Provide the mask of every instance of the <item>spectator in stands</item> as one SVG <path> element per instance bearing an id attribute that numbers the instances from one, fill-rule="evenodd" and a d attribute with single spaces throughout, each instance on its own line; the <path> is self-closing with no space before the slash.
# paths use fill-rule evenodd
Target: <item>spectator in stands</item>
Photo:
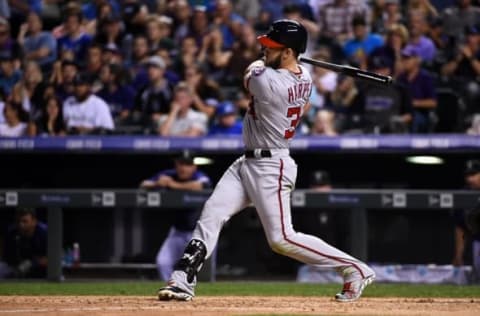
<path id="1" fill-rule="evenodd" d="M 118 126 L 118 124 L 126 123 L 130 116 L 134 106 L 135 91 L 126 83 L 125 70 L 120 65 L 112 64 L 102 65 L 100 73 L 100 78 L 103 88 L 96 94 L 108 104 L 113 117 Z"/>
<path id="2" fill-rule="evenodd" d="M 28 61 L 25 65 L 22 79 L 13 87 L 11 96 L 13 101 L 22 105 L 22 106 L 29 114 L 31 119 L 37 119 L 41 111 L 44 99 L 45 85 L 43 81 L 43 75 L 39 66 L 35 61 Z"/>
<path id="3" fill-rule="evenodd" d="M 181 79 L 180 73 L 178 73 L 175 68 L 174 70 L 173 63 L 171 52 L 172 50 L 164 47 L 160 47 L 160 48 L 155 51 L 154 50 L 154 55 L 160 56 L 164 61 L 166 66 L 165 77 L 172 85 L 176 85 Z"/>
<path id="4" fill-rule="evenodd" d="M 383 38 L 377 34 L 369 33 L 367 22 L 363 16 L 355 16 L 352 21 L 353 37 L 349 37 L 343 46 L 344 54 L 349 60 L 357 65 L 362 69 L 367 69 L 367 64 L 368 56 L 377 48 L 383 46 Z"/>
<path id="5" fill-rule="evenodd" d="M 73 81 L 75 77 L 79 71 L 79 66 L 75 61 L 65 60 L 55 62 L 52 73 L 50 77 L 50 83 L 54 85 L 56 89 L 56 93 L 59 98 L 63 101 L 67 98 L 73 95 L 74 89 Z"/>
<path id="6" fill-rule="evenodd" d="M 372 31 L 379 34 L 386 34 L 390 28 L 394 25 L 398 24 L 402 24 L 404 20 L 403 15 L 401 11 L 401 7 L 398 0 L 379 0 L 374 3 L 378 5 L 382 4 L 384 7 L 378 7 L 377 16 L 373 21 L 372 26 Z"/>
<path id="7" fill-rule="evenodd" d="M 11 56 L 15 62 L 15 67 L 19 67 L 19 64 L 22 57 L 22 49 L 15 39 L 11 37 L 12 34 L 9 21 L 3 17 L 0 16 L 0 56 Z"/>
<path id="8" fill-rule="evenodd" d="M 170 112 L 167 114 L 161 115 L 158 121 L 158 133 L 162 136 L 182 136 L 195 137 L 207 134 L 207 127 L 208 117 L 203 113 L 196 111 L 191 108 L 193 103 L 193 95 L 188 85 L 184 82 L 180 82 L 175 88 L 174 95 L 170 108 Z"/>
<path id="9" fill-rule="evenodd" d="M 147 128 L 151 127 L 153 123 L 157 122 L 161 115 L 170 112 L 170 103 L 172 99 L 173 89 L 171 85 L 164 76 L 166 68 L 166 65 L 163 59 L 159 56 L 151 56 L 146 63 L 148 74 L 148 85 L 143 88 L 136 96 L 135 105 L 136 116 L 139 116 L 140 120 Z"/>
<path id="10" fill-rule="evenodd" d="M 25 60 L 31 60 L 37 62 L 44 72 L 49 72 L 52 66 L 57 57 L 57 42 L 50 32 L 43 31 L 43 26 L 42 21 L 39 15 L 33 11 L 28 14 L 26 23 L 22 24 L 18 36 L 18 43 L 23 46 L 23 52 Z"/>
<path id="11" fill-rule="evenodd" d="M 222 38 L 223 39 L 221 47 L 218 47 L 222 50 L 232 50 L 235 39 L 240 37 L 241 32 L 242 28 L 246 22 L 240 15 L 233 11 L 233 7 L 230 0 L 215 0 L 215 8 L 213 20 L 213 26 L 219 30 Z"/>
<path id="12" fill-rule="evenodd" d="M 474 114 L 471 121 L 471 126 L 467 129 L 466 133 L 470 135 L 480 135 L 480 114 Z"/>
<path id="13" fill-rule="evenodd" d="M 195 109 L 206 114 L 210 119 L 215 113 L 215 108 L 207 104 L 206 99 L 214 99 L 218 100 L 221 98 L 221 94 L 219 85 L 214 81 L 208 78 L 205 69 L 201 65 L 197 64 L 193 64 L 186 69 L 184 75 L 184 79 L 186 83 L 192 92 L 194 101 L 193 105 Z"/>
<path id="14" fill-rule="evenodd" d="M 371 18 L 371 13 L 369 8 L 365 3 L 351 0 L 332 0 L 334 1 L 327 2 L 319 8 L 319 25 L 321 32 L 322 42 L 329 43 L 336 42 L 342 45 L 346 40 L 352 36 L 353 32 L 352 27 L 352 23 L 354 16 L 364 16 L 368 24 L 370 24 Z"/>
<path id="15" fill-rule="evenodd" d="M 83 64 L 87 56 L 87 50 L 89 46 L 92 41 L 92 37 L 88 34 L 82 29 L 83 15 L 81 11 L 69 10 L 65 14 L 63 26 L 64 25 L 65 34 L 59 38 L 58 37 L 57 45 L 59 52 L 66 51 L 71 51 L 74 53 L 75 59 L 78 63 Z"/>
<path id="16" fill-rule="evenodd" d="M 200 208 L 188 209 L 176 210 L 174 222 L 167 236 L 159 250 L 156 258 L 156 262 L 159 276 L 162 280 L 167 281 L 172 273 L 174 264 L 181 256 L 185 247 L 190 240 L 194 228 L 200 214 Z M 211 182 L 208 176 L 203 172 L 198 170 L 194 162 L 194 158 L 189 151 L 185 151 L 175 159 L 175 168 L 161 171 L 153 177 L 143 181 L 140 185 L 141 188 L 150 189 L 178 190 L 197 191 L 207 189 L 211 187 Z"/>
<path id="17" fill-rule="evenodd" d="M 407 47 L 413 47 L 417 52 L 424 63 L 431 63 L 434 59 L 436 55 L 436 49 L 434 44 L 432 40 L 426 36 L 429 27 L 424 16 L 420 14 L 410 14 L 409 25 L 409 32 L 410 36 L 408 44 L 407 42 Z"/>
<path id="18" fill-rule="evenodd" d="M 114 122 L 108 106 L 103 99 L 91 93 L 91 80 L 86 73 L 80 73 L 75 76 L 73 83 L 75 87 L 74 92 L 74 96 L 67 98 L 63 104 L 63 112 L 68 134 L 93 134 L 104 133 L 114 129 Z"/>
<path id="19" fill-rule="evenodd" d="M 0 89 L 4 92 L 6 96 L 10 95 L 13 88 L 16 83 L 21 80 L 22 74 L 20 69 L 16 68 L 15 62 L 15 58 L 11 55 L 0 55 Z"/>
<path id="20" fill-rule="evenodd" d="M 455 38 L 456 42 L 461 42 L 463 39 L 464 30 L 467 26 L 471 27 L 477 25 L 480 20 L 480 8 L 472 5 L 470 0 L 456 0 L 455 4 L 445 9 L 442 13 L 442 19 L 444 22 L 444 27 L 447 34 L 452 37 Z"/>
<path id="21" fill-rule="evenodd" d="M 98 44 L 91 44 L 87 49 L 86 61 L 85 70 L 88 74 L 93 82 L 94 86 L 94 92 L 96 92 L 99 86 L 97 82 L 100 72 L 101 67 L 102 69 L 102 59 L 103 47 Z"/>
<path id="22" fill-rule="evenodd" d="M 35 209 L 23 208 L 17 210 L 15 215 L 16 223 L 9 228 L 6 235 L 4 245 L 4 260 L 8 265 L 9 269 L 3 273 L 3 277 L 28 278 L 42 278 L 46 277 L 47 267 L 47 225 L 38 220 Z"/>
<path id="23" fill-rule="evenodd" d="M 97 30 L 94 41 L 99 44 L 103 47 L 107 47 L 114 48 L 120 51 L 122 51 L 126 45 L 124 37 L 124 33 L 122 30 L 122 22 L 118 16 L 113 15 L 109 15 L 101 20 L 98 25 Z"/>
<path id="24" fill-rule="evenodd" d="M 427 19 L 431 19 L 436 17 L 439 15 L 437 9 L 431 4 L 430 0 L 409 0 L 407 4 L 406 11 L 409 13 L 417 14 L 421 15 L 425 18 Z"/>
<path id="25" fill-rule="evenodd" d="M 468 210 L 454 210 L 454 217 L 455 228 L 454 237 L 455 239 L 453 265 L 458 266 L 464 265 L 465 253 L 465 249 L 467 243 L 472 245 L 472 262 L 477 278 L 480 278 L 480 235 L 478 234 L 472 236 L 469 232 L 466 222 L 466 217 Z M 480 160 L 472 160 L 467 160 L 464 171 L 466 187 L 469 190 L 480 191 Z"/>
<path id="26" fill-rule="evenodd" d="M 148 79 L 147 62 L 150 57 L 149 53 L 148 40 L 145 35 L 136 35 L 133 40 L 133 47 L 132 52 L 127 53 L 127 64 L 130 71 L 130 77 L 133 78 L 132 87 L 137 90 L 142 89 L 148 84 Z"/>
<path id="27" fill-rule="evenodd" d="M 413 115 L 411 130 L 414 133 L 426 133 L 431 132 L 434 125 L 434 113 L 437 103 L 432 76 L 426 71 L 421 68 L 421 57 L 420 55 L 413 46 L 407 46 L 402 52 L 403 73 L 399 76 L 398 81 L 406 86 L 412 99 Z"/>
<path id="28" fill-rule="evenodd" d="M 374 85 L 366 85 L 360 92 L 358 102 L 355 104 L 359 107 L 355 111 L 362 115 L 363 129 L 365 133 L 373 133 L 377 134 L 392 133 L 407 133 L 409 130 L 409 124 L 412 119 L 412 106 L 410 97 L 406 87 L 396 82 L 388 87 L 381 87 Z M 388 61 L 379 57 L 375 57 L 370 64 L 370 71 L 387 76 L 391 75 Z"/>
<path id="29" fill-rule="evenodd" d="M 335 123 L 335 113 L 327 109 L 321 109 L 316 112 L 314 117 L 312 126 L 309 133 L 312 136 L 336 136 L 337 134 Z"/>
<path id="30" fill-rule="evenodd" d="M 64 121 L 61 101 L 56 97 L 52 96 L 47 98 L 45 102 L 45 106 L 42 110 L 40 117 L 36 121 L 29 123 L 29 135 L 32 136 L 64 136 L 66 133 L 66 127 Z"/>
<path id="31" fill-rule="evenodd" d="M 149 47 L 150 51 L 155 51 L 161 48 L 166 48 L 172 50 L 175 46 L 173 41 L 170 36 L 171 36 L 171 28 L 173 21 L 171 18 L 164 15 L 160 16 L 156 15 L 151 15 L 147 21 L 147 34 L 149 42 Z"/>
<path id="32" fill-rule="evenodd" d="M 374 50 L 370 55 L 370 59 L 376 58 L 380 58 L 385 59 L 388 63 L 392 74 L 395 78 L 400 74 L 402 70 L 401 53 L 402 49 L 406 47 L 409 37 L 408 30 L 404 25 L 400 24 L 392 24 L 387 31 L 386 40 L 384 45 Z"/>
<path id="33" fill-rule="evenodd" d="M 311 55 L 311 50 L 315 47 L 318 40 L 318 37 L 320 33 L 320 28 L 318 24 L 314 21 L 306 17 L 305 10 L 301 9 L 305 7 L 298 4 L 293 3 L 283 6 L 283 14 L 284 18 L 289 19 L 295 20 L 301 23 L 306 29 L 308 33 L 307 49 L 305 53 L 307 55 Z"/>
<path id="34" fill-rule="evenodd" d="M 15 137 L 26 136 L 27 132 L 28 113 L 23 109 L 21 104 L 10 101 L 6 101 L 4 105 L 3 111 L 3 115 L 5 119 L 5 123 L 0 124 L 0 137 Z"/>
<path id="35" fill-rule="evenodd" d="M 238 119 L 237 112 L 234 104 L 228 101 L 226 101 L 219 104 L 216 110 L 216 122 L 209 130 L 209 135 L 242 135 L 242 121 Z"/>
<path id="36" fill-rule="evenodd" d="M 180 48 L 180 44 L 184 38 L 188 35 L 192 13 L 192 9 L 187 0 L 177 0 L 172 2 L 172 13 L 175 27 L 173 31 L 172 37 L 176 46 Z"/>
<path id="37" fill-rule="evenodd" d="M 190 36 L 187 36 L 182 39 L 180 47 L 180 51 L 177 55 L 174 62 L 173 67 L 178 73 L 185 73 L 185 69 L 195 64 L 201 64 L 205 61 L 206 55 L 205 49 L 202 51 L 202 55 L 200 55 L 200 49 L 197 45 L 194 37 Z"/>
<path id="38" fill-rule="evenodd" d="M 243 72 L 250 64 L 261 56 L 261 49 L 256 39 L 256 35 L 254 30 L 250 25 L 246 25 L 242 28 L 242 32 L 239 39 L 235 42 L 226 68 L 225 77 L 223 81 L 225 85 L 234 86 L 239 86 L 243 79 Z"/>
<path id="39" fill-rule="evenodd" d="M 466 27 L 464 32 L 465 36 L 465 42 L 459 45 L 448 62 L 442 67 L 442 75 L 452 78 L 449 83 L 458 88 L 466 98 L 468 114 L 480 112 L 480 106 L 478 106 L 478 102 L 480 99 L 480 86 L 478 82 L 478 77 L 480 74 L 480 30 L 476 27 Z"/>
<path id="40" fill-rule="evenodd" d="M 314 67 L 312 71 L 312 77 L 313 87 L 310 99 L 311 108 L 308 114 L 308 118 L 313 122 L 313 117 L 318 110 L 326 107 L 330 92 L 331 93 L 334 91 L 337 85 L 337 73 L 322 67 Z M 325 46 L 322 46 L 314 53 L 313 58 L 319 60 L 327 62 L 331 62 L 331 53 L 329 47 Z"/>
<path id="41" fill-rule="evenodd" d="M 141 2 L 137 0 L 123 0 L 121 13 L 125 28 L 126 33 L 135 36 L 141 34 L 145 34 L 146 30 L 146 23 L 148 16 L 149 11 L 147 6 Z"/>

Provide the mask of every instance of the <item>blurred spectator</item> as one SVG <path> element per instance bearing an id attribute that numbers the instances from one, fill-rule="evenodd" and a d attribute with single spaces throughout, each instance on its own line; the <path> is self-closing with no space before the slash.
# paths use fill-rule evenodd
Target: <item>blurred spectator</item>
<path id="1" fill-rule="evenodd" d="M 430 21 L 430 25 L 429 29 L 428 36 L 433 42 L 437 50 L 437 58 L 439 54 L 447 55 L 451 49 L 449 46 L 453 45 L 451 38 L 447 35 L 445 30 L 443 20 L 438 17 Z"/>
<path id="2" fill-rule="evenodd" d="M 237 118 L 237 112 L 234 104 L 228 101 L 219 104 L 216 111 L 216 122 L 209 130 L 209 135 L 242 135 L 242 121 Z"/>
<path id="3" fill-rule="evenodd" d="M 15 224 L 9 227 L 5 238 L 4 249 L 4 260 L 8 265 L 8 271 L 0 272 L 0 277 L 31 278 L 42 278 L 46 277 L 47 269 L 47 225 L 38 220 L 34 209 L 24 208 L 16 210 L 15 219 Z"/>
<path id="4" fill-rule="evenodd" d="M 146 63 L 149 83 L 141 90 L 137 93 L 135 101 L 135 112 L 137 112 L 136 116 L 139 116 L 141 122 L 147 127 L 151 127 L 152 123 L 157 122 L 161 115 L 169 112 L 173 93 L 171 84 L 164 77 L 166 65 L 163 59 L 159 56 L 151 56 Z"/>
<path id="5" fill-rule="evenodd" d="M 296 4 L 288 4 L 283 7 L 283 12 L 284 18 L 289 19 L 295 20 L 301 23 L 306 29 L 308 33 L 307 51 L 304 53 L 309 56 L 316 45 L 320 33 L 320 29 L 319 25 L 315 22 L 304 17 L 301 6 Z"/>
<path id="6" fill-rule="evenodd" d="M 465 42 L 460 44 L 448 61 L 442 68 L 442 74 L 451 78 L 450 84 L 454 85 L 465 97 L 467 105 L 467 112 L 470 114 L 475 113 L 480 111 L 480 106 L 477 104 L 480 99 L 480 86 L 477 79 L 480 74 L 480 31 L 475 27 L 466 27 L 464 32 L 465 36 Z"/>
<path id="7" fill-rule="evenodd" d="M 135 90 L 144 88 L 144 86 L 148 84 L 148 74 L 146 65 L 149 58 L 150 58 L 148 44 L 148 40 L 146 36 L 142 35 L 136 35 L 133 41 L 133 49 L 128 60 L 127 64 L 130 71 L 130 77 L 133 78 L 132 86 Z"/>
<path id="8" fill-rule="evenodd" d="M 90 21 L 95 20 L 101 19 L 104 13 L 105 7 L 108 7 L 110 11 L 107 13 L 118 15 L 120 9 L 119 0 L 93 0 L 87 2 L 82 5 L 82 12 L 86 19 Z"/>
<path id="9" fill-rule="evenodd" d="M 43 103 L 43 98 L 45 89 L 45 85 L 43 81 L 43 75 L 39 66 L 35 61 L 28 61 L 25 65 L 22 79 L 13 87 L 11 96 L 13 101 L 22 105 L 22 106 L 30 115 L 30 119 L 37 119 L 41 110 Z"/>
<path id="10" fill-rule="evenodd" d="M 376 10 L 374 15 L 377 15 L 372 22 L 372 31 L 381 34 L 386 34 L 392 25 L 399 24 L 403 23 L 404 20 L 400 5 L 399 0 L 376 0 L 375 5 Z"/>
<path id="11" fill-rule="evenodd" d="M 371 18 L 370 8 L 365 3 L 353 0 L 333 0 L 326 3 L 320 7 L 319 18 L 319 25 L 322 37 L 326 40 L 335 41 L 341 45 L 345 42 L 345 40 L 352 36 L 353 31 L 352 28 L 352 23 L 354 16 L 364 16 L 368 24 L 370 24 Z"/>
<path id="12" fill-rule="evenodd" d="M 352 21 L 353 38 L 348 38 L 343 47 L 346 58 L 358 65 L 362 69 L 367 69 L 367 61 L 368 57 L 372 51 L 379 47 L 383 46 L 383 39 L 380 35 L 376 34 L 369 33 L 367 23 L 363 16 L 355 16 Z"/>
<path id="13" fill-rule="evenodd" d="M 413 113 L 412 128 L 412 133 L 426 133 L 431 132 L 435 124 L 434 113 L 437 103 L 432 76 L 426 71 L 421 68 L 421 56 L 415 49 L 413 46 L 407 46 L 402 52 L 403 73 L 399 76 L 398 81 L 406 86 L 411 96 L 412 100 Z"/>
<path id="14" fill-rule="evenodd" d="M 64 61 L 59 61 L 55 62 L 51 76 L 49 82 L 55 86 L 57 96 L 63 101 L 67 98 L 73 95 L 74 89 L 73 81 L 79 70 L 77 63 L 73 61 L 66 60 Z"/>
<path id="15" fill-rule="evenodd" d="M 185 82 L 190 89 L 193 97 L 193 105 L 195 109 L 206 114 L 210 119 L 215 113 L 215 108 L 207 104 L 206 99 L 214 99 L 218 100 L 221 98 L 221 94 L 219 85 L 214 81 L 208 78 L 206 72 L 204 68 L 197 64 L 193 64 L 186 69 L 184 75 Z"/>
<path id="16" fill-rule="evenodd" d="M 232 0 L 233 5 L 234 7 L 234 11 L 249 22 L 250 25 L 253 25 L 258 17 L 260 12 L 260 0 Z"/>
<path id="17" fill-rule="evenodd" d="M 193 96 L 191 90 L 186 83 L 181 82 L 175 87 L 174 96 L 170 108 L 170 112 L 161 116 L 158 120 L 158 133 L 162 136 L 182 136 L 195 137 L 207 134 L 207 125 L 208 117 L 203 113 L 196 111 L 191 108 L 193 103 Z"/>
<path id="18" fill-rule="evenodd" d="M 471 4 L 471 0 L 455 0 L 455 4 L 450 7 L 446 8 L 442 13 L 442 19 L 444 23 L 444 27 L 447 34 L 452 37 L 456 39 L 457 43 L 463 39 L 463 30 L 468 26 L 475 26 L 480 20 L 480 8 L 476 7 Z"/>
<path id="19" fill-rule="evenodd" d="M 173 41 L 171 38 L 171 29 L 173 21 L 170 17 L 165 16 L 151 15 L 147 21 L 147 34 L 149 42 L 149 48 L 151 52 L 156 50 L 160 48 L 166 48 L 170 50 L 174 49 L 175 46 Z"/>
<path id="20" fill-rule="evenodd" d="M 172 85 L 175 85 L 181 80 L 180 75 L 174 67 L 173 63 L 174 63 L 170 54 L 172 50 L 164 47 L 161 47 L 154 51 L 154 55 L 160 56 L 163 60 L 164 61 L 166 66 L 165 77 Z"/>
<path id="21" fill-rule="evenodd" d="M 87 74 L 83 73 L 79 73 L 75 77 L 73 82 L 75 87 L 74 90 L 74 96 L 67 98 L 63 104 L 63 113 L 68 133 L 71 134 L 94 134 L 103 133 L 114 129 L 114 123 L 108 105 L 101 98 L 91 93 L 91 80 Z"/>
<path id="22" fill-rule="evenodd" d="M 27 132 L 28 113 L 23 109 L 21 104 L 10 101 L 6 101 L 4 105 L 3 111 L 3 115 L 5 119 L 4 123 L 0 124 L 0 137 L 15 137 L 26 136 Z"/>
<path id="23" fill-rule="evenodd" d="M 206 57 L 205 52 L 206 51 L 202 51 L 202 55 L 200 55 L 200 49 L 197 45 L 194 37 L 190 36 L 187 36 L 182 39 L 180 47 L 180 51 L 175 60 L 173 66 L 175 70 L 179 73 L 185 73 L 185 69 L 189 67 L 194 64 L 199 64 L 203 63 Z"/>
<path id="24" fill-rule="evenodd" d="M 200 214 L 201 208 L 195 208 L 193 209 L 187 209 L 175 210 L 175 215 L 174 222 L 167 236 L 157 254 L 156 263 L 159 276 L 162 280 L 167 281 L 173 271 L 174 265 L 182 255 L 183 251 L 190 240 L 194 228 Z M 207 175 L 198 169 L 194 162 L 194 158 L 190 152 L 185 151 L 175 159 L 175 168 L 161 171 L 153 177 L 143 181 L 140 185 L 141 188 L 150 189 L 158 188 L 168 190 L 200 191 L 211 187 L 211 181 Z"/>
<path id="25" fill-rule="evenodd" d="M 108 104 L 113 117 L 116 123 L 124 123 L 129 117 L 134 106 L 135 91 L 126 83 L 125 76 L 125 72 L 120 65 L 112 64 L 102 65 L 100 74 L 100 78 L 103 88 L 96 94 Z"/>
<path id="26" fill-rule="evenodd" d="M 15 59 L 13 56 L 9 55 L 4 56 L 0 55 L 0 89 L 4 92 L 6 96 L 10 95 L 13 88 L 16 83 L 21 80 L 22 74 L 20 70 L 15 66 Z"/>
<path id="27" fill-rule="evenodd" d="M 356 104 L 359 107 L 355 111 L 361 114 L 363 123 L 362 123 L 364 132 L 377 134 L 392 133 L 402 134 L 403 133 L 408 133 L 409 129 L 409 124 L 412 119 L 412 109 L 411 98 L 405 86 L 395 82 L 387 87 L 381 87 L 371 84 L 366 85 L 360 92 L 359 98 Z M 370 64 L 370 70 L 376 73 L 390 77 L 391 73 L 388 62 L 380 57 L 375 57 Z"/>
<path id="28" fill-rule="evenodd" d="M 176 0 L 171 2 L 173 4 L 172 11 L 174 22 L 174 29 L 172 37 L 176 46 L 179 47 L 182 41 L 188 34 L 190 27 L 190 23 L 192 15 L 192 9 L 187 0 Z"/>
<path id="29" fill-rule="evenodd" d="M 310 130 L 310 135 L 315 136 L 336 136 L 337 134 L 335 123 L 335 112 L 325 109 L 321 109 L 316 112 L 311 129 Z"/>
<path id="30" fill-rule="evenodd" d="M 146 28 L 146 23 L 148 16 L 148 7 L 139 1 L 137 0 L 122 0 L 122 17 L 125 27 L 126 33 L 135 36 L 141 34 L 145 34 Z"/>
<path id="31" fill-rule="evenodd" d="M 464 265 L 466 243 L 471 244 L 472 248 L 472 262 L 474 270 L 478 277 L 480 277 L 480 235 L 478 234 L 472 236 L 469 232 L 466 221 L 467 210 L 454 210 L 454 217 L 455 230 L 454 235 L 454 256 L 452 262 L 453 265 L 458 266 Z M 466 162 L 464 172 L 464 177 L 467 191 L 468 190 L 480 191 L 480 161 L 472 159 Z"/>
<path id="32" fill-rule="evenodd" d="M 313 118 L 318 110 L 326 107 L 328 98 L 330 93 L 334 91 L 337 85 L 337 73 L 322 67 L 313 67 L 312 80 L 314 87 L 311 94 L 310 99 L 311 108 L 308 114 L 309 121 L 313 121 Z M 327 46 L 322 46 L 314 53 L 313 58 L 319 60 L 327 62 L 331 62 L 331 55 L 330 50 Z"/>
<path id="33" fill-rule="evenodd" d="M 205 65 L 206 64 L 208 68 L 209 76 L 213 79 L 220 82 L 224 78 L 227 65 L 232 55 L 232 51 L 228 49 L 224 49 L 223 43 L 224 39 L 220 30 L 218 28 L 211 31 L 205 38 L 204 45 L 201 49 L 206 51 L 207 56 Z"/>
<path id="34" fill-rule="evenodd" d="M 474 116 L 473 114 L 471 126 L 466 130 L 467 134 L 472 135 L 480 135 L 480 114 L 475 114 Z"/>
<path id="35" fill-rule="evenodd" d="M 45 102 L 45 105 L 38 119 L 33 122 L 29 123 L 29 135 L 32 136 L 62 136 L 66 134 L 66 127 L 64 121 L 61 100 L 55 97 L 48 97 Z"/>
<path id="36" fill-rule="evenodd" d="M 59 38 L 58 37 L 57 45 L 59 52 L 66 51 L 71 51 L 74 53 L 75 59 L 78 63 L 83 64 L 87 56 L 87 50 L 89 46 L 92 41 L 92 36 L 84 32 L 82 28 L 83 16 L 80 11 L 67 11 L 64 17 L 64 28 L 65 34 Z"/>
<path id="37" fill-rule="evenodd" d="M 225 85 L 234 86 L 241 85 L 243 78 L 243 74 L 248 65 L 259 58 L 261 55 L 261 49 L 256 39 L 256 35 L 254 30 L 250 25 L 245 25 L 242 29 L 241 37 L 235 43 L 226 68 L 225 77 L 223 81 Z"/>
<path id="38" fill-rule="evenodd" d="M 39 64 L 43 71 L 48 72 L 53 64 L 57 57 L 57 44 L 56 39 L 52 36 L 50 32 L 43 31 L 43 25 L 40 16 L 34 12 L 30 12 L 27 17 L 27 22 L 21 25 L 18 37 L 18 43 L 23 46 L 23 52 L 25 60 L 31 60 L 36 62 Z"/>
<path id="39" fill-rule="evenodd" d="M 409 0 L 406 7 L 406 11 L 411 14 L 418 14 L 429 20 L 438 16 L 438 12 L 436 8 L 431 4 L 430 0 Z"/>
<path id="40" fill-rule="evenodd" d="M 328 106 L 332 106 L 336 111 L 343 112 L 349 109 L 349 108 L 354 102 L 357 97 L 359 92 L 353 78 L 343 75 L 337 76 L 337 84 L 335 90 L 331 93 L 330 98 L 330 105 Z"/>
<path id="41" fill-rule="evenodd" d="M 436 53 L 436 49 L 434 44 L 432 40 L 426 36 L 429 27 L 426 21 L 424 16 L 420 14 L 411 14 L 409 24 L 409 31 L 410 37 L 406 47 L 410 47 L 414 48 L 421 58 L 423 63 L 431 63 L 435 57 Z"/>
<path id="42" fill-rule="evenodd" d="M 191 23 L 188 35 L 194 37 L 198 47 L 200 47 L 204 55 L 208 43 L 204 43 L 209 40 L 208 35 L 211 29 L 210 24 L 209 18 L 207 12 L 207 7 L 198 5 L 193 8 L 193 14 L 191 19 Z"/>
<path id="43" fill-rule="evenodd" d="M 122 22 L 118 16 L 109 15 L 100 21 L 98 25 L 96 34 L 94 38 L 94 42 L 99 44 L 103 47 L 108 47 L 116 49 L 121 52 L 125 47 L 127 45 L 124 40 L 124 34 L 122 30 Z"/>
<path id="44" fill-rule="evenodd" d="M 10 57 L 14 62 L 15 69 L 19 67 L 20 61 L 22 58 L 22 49 L 15 39 L 11 37 L 11 32 L 10 25 L 9 21 L 4 18 L 0 16 L 0 56 L 5 58 Z"/>
<path id="45" fill-rule="evenodd" d="M 377 58 L 381 58 L 386 61 L 389 65 L 391 72 L 395 78 L 400 73 L 402 68 L 401 61 L 401 51 L 406 45 L 408 41 L 409 37 L 408 31 L 404 25 L 400 24 L 394 24 L 389 27 L 387 32 L 386 39 L 384 45 L 374 50 L 370 55 L 370 59 Z"/>
<path id="46" fill-rule="evenodd" d="M 6 18 L 6 19 L 10 18 L 10 11 L 9 0 L 0 0 L 0 16 Z"/>
<path id="47" fill-rule="evenodd" d="M 218 49 L 225 50 L 231 50 L 236 39 L 240 36 L 242 27 L 246 22 L 241 16 L 234 12 L 232 4 L 230 0 L 215 0 L 215 8 L 213 22 L 213 26 L 220 31 L 221 36 L 222 40 L 222 46 Z"/>

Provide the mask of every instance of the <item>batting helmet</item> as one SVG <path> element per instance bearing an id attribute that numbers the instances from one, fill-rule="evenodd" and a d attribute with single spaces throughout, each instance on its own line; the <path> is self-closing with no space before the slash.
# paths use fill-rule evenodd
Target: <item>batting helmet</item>
<path id="1" fill-rule="evenodd" d="M 307 43 L 307 32 L 304 26 L 298 22 L 293 20 L 285 19 L 281 19 L 273 22 L 268 32 L 264 35 L 259 36 L 257 39 L 262 46 L 270 48 L 290 48 L 300 54 L 305 52 Z"/>

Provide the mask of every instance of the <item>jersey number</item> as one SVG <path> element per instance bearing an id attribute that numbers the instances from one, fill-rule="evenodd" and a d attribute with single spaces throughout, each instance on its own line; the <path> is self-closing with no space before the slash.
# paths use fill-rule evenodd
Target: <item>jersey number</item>
<path id="1" fill-rule="evenodd" d="M 284 137 L 285 139 L 289 139 L 293 137 L 295 133 L 295 129 L 299 122 L 300 118 L 301 111 L 301 107 L 289 107 L 287 110 L 287 117 L 292 119 L 290 123 L 290 127 L 289 128 L 285 130 Z"/>

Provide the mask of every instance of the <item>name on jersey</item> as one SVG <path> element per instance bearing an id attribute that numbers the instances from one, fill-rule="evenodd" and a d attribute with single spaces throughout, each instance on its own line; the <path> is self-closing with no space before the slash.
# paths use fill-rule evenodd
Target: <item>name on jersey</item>
<path id="1" fill-rule="evenodd" d="M 309 97 L 310 93 L 310 87 L 311 83 L 307 82 L 303 83 L 299 83 L 289 87 L 287 91 L 288 91 L 288 103 L 292 103 L 298 99 Z"/>

